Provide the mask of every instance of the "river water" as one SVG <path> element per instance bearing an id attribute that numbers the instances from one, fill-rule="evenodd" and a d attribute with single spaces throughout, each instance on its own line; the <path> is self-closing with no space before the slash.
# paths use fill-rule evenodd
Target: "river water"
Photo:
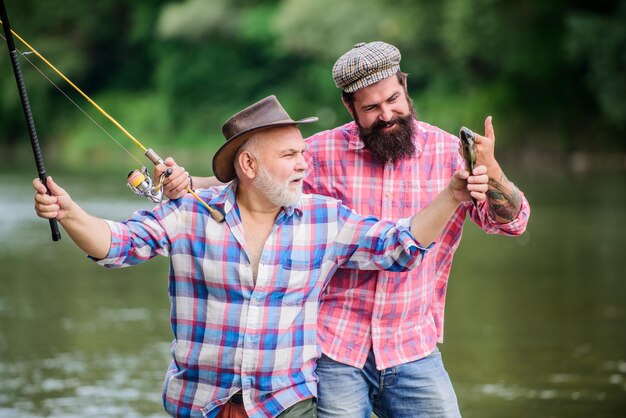
<path id="1" fill-rule="evenodd" d="M 464 417 L 621 417 L 626 415 L 626 278 L 624 271 L 626 179 L 623 173 L 605 175 L 532 177 L 518 183 L 528 195 L 533 210 L 527 233 L 518 239 L 486 235 L 468 223 L 452 270 L 446 310 L 445 342 L 440 348 L 453 381 Z M 167 260 L 162 258 L 130 269 L 106 270 L 87 260 L 72 244 L 65 232 L 61 241 L 52 243 L 48 223 L 35 217 L 29 177 L 0 174 L 0 278 L 0 417 L 164 417 L 160 395 L 171 342 L 167 288 Z M 60 176 L 58 180 L 85 209 L 99 216 L 121 220 L 135 210 L 152 206 L 105 178 L 84 180 Z"/>

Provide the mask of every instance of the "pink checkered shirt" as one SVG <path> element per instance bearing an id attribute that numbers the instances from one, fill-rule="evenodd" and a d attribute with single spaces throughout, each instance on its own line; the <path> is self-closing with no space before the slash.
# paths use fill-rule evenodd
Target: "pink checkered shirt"
<path id="1" fill-rule="evenodd" d="M 453 255 L 460 242 L 463 223 L 467 215 L 486 232 L 508 235 L 519 235 L 525 230 L 530 211 L 527 200 L 523 198 L 522 208 L 516 220 L 502 225 L 489 216 L 485 203 L 480 204 L 478 211 L 470 202 L 460 206 L 433 247 L 424 257 L 420 266 L 411 272 L 402 273 L 340 269 L 334 275 L 322 296 L 318 322 L 319 342 L 324 353 L 335 360 L 362 369 L 371 347 L 375 354 L 377 369 L 387 368 L 422 358 L 431 353 L 443 338 L 444 311 L 446 291 Z M 454 172 L 464 166 L 459 150 L 458 138 L 438 128 L 415 120 L 416 132 L 414 139 L 416 150 L 414 155 L 395 164 L 383 164 L 375 160 L 359 138 L 356 124 L 352 122 L 332 130 L 319 133 L 307 139 L 309 170 L 305 192 L 321 194 L 337 198 L 361 214 L 371 214 L 383 219 L 397 219 L 409 216 L 428 205 L 448 183 Z"/>

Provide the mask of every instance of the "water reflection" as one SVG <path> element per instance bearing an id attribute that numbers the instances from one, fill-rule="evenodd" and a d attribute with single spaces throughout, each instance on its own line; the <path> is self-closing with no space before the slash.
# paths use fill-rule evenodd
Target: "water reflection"
<path id="1" fill-rule="evenodd" d="M 35 217 L 32 199 L 33 191 L 28 180 L 5 177 L 0 182 L 0 205 L 4 216 L 0 218 L 0 261 L 5 268 L 0 281 L 3 290 L 0 294 L 0 368 L 4 375 L 0 382 L 0 417 L 137 417 L 164 416 L 160 398 L 162 382 L 169 357 L 171 334 L 168 328 L 169 306 L 166 291 L 167 266 L 165 258 L 134 269 L 108 271 L 92 264 L 75 248 L 64 233 L 61 242 L 52 242 L 47 222 Z M 122 219 L 135 210 L 154 206 L 134 196 L 115 192 L 107 194 L 106 185 L 61 179 L 62 184 L 82 206 L 92 213 L 114 219 Z M 104 191 L 101 196 L 91 196 L 95 191 Z"/>
<path id="2" fill-rule="evenodd" d="M 531 200 L 533 212 L 527 235 L 519 238 L 487 237 L 470 224 L 465 227 L 463 242 L 455 257 L 446 310 L 446 341 L 441 348 L 465 417 L 621 417 L 626 409 L 626 311 L 623 300 L 626 289 L 623 270 L 626 222 L 622 214 L 626 199 L 626 179 L 618 176 L 588 178 L 542 179 L 522 186 Z M 0 417 L 163 417 L 160 394 L 170 349 L 169 304 L 167 297 L 167 260 L 162 258 L 130 269 L 105 270 L 86 260 L 65 235 L 61 242 L 52 243 L 47 222 L 35 218 L 29 180 L 0 176 L 0 262 L 3 267 L 0 283 Z M 134 210 L 153 206 L 124 190 L 92 180 L 88 182 L 68 178 L 59 180 L 86 209 L 101 216 L 121 220 Z"/>

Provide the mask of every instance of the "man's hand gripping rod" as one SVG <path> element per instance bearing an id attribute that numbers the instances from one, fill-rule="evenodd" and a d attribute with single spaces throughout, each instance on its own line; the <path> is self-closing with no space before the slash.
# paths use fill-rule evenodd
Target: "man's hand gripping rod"
<path id="1" fill-rule="evenodd" d="M 195 193 L 195 191 L 188 186 L 186 190 L 191 194 L 208 210 L 210 214 L 216 222 L 222 222 L 224 219 L 224 215 L 220 212 L 211 207 Z M 156 166 L 165 162 L 150 148 L 148 148 L 145 153 L 145 156 Z M 167 178 L 172 172 L 171 168 L 168 168 L 164 174 Z M 148 197 L 152 199 L 151 197 L 146 195 Z"/>

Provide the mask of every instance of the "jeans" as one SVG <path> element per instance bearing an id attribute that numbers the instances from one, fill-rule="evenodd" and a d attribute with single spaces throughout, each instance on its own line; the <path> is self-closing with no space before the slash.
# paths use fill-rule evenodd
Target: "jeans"
<path id="1" fill-rule="evenodd" d="M 433 353 L 424 358 L 380 371 L 376 369 L 373 353 L 371 349 L 363 370 L 334 361 L 324 354 L 317 362 L 316 372 L 319 376 L 317 409 L 319 418 L 337 417 L 348 418 L 370 418 L 372 411 L 380 418 L 409 418 L 426 417 L 430 418 L 441 417 L 449 418 L 461 416 L 452 384 L 443 364 L 440 351 L 436 348 Z"/>

